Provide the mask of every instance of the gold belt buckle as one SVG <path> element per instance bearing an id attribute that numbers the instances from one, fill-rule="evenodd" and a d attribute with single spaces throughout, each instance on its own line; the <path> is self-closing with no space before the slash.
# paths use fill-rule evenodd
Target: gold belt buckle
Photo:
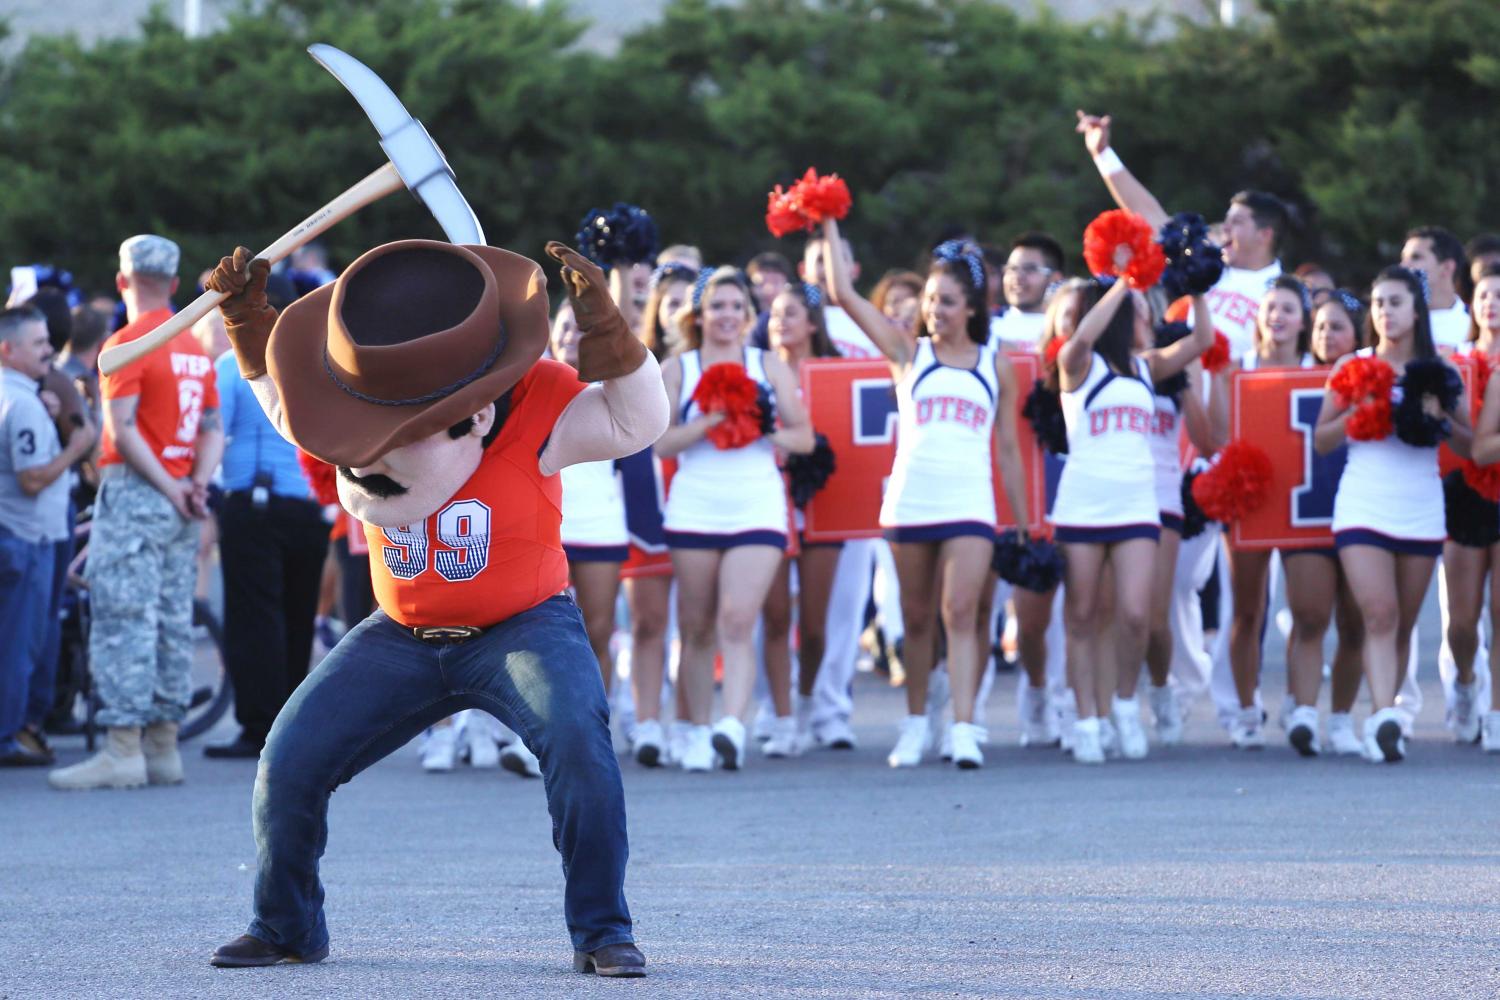
<path id="1" fill-rule="evenodd" d="M 432 644 L 454 644 L 466 642 L 478 637 L 483 633 L 484 629 L 474 626 L 427 626 L 413 628 L 412 632 L 418 640 Z"/>

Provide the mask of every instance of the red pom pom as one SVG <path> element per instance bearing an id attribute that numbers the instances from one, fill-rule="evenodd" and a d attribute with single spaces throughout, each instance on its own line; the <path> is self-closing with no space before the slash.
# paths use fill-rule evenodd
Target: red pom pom
<path id="1" fill-rule="evenodd" d="M 1066 338 L 1061 336 L 1057 336 L 1048 341 L 1044 349 L 1044 363 L 1050 367 L 1056 367 L 1058 355 L 1063 347 L 1066 343 Z"/>
<path id="2" fill-rule="evenodd" d="M 779 184 L 768 194 L 766 221 L 769 231 L 779 238 L 801 230 L 810 231 L 827 219 L 844 219 L 852 206 L 852 198 L 846 184 L 836 173 L 819 177 L 814 168 L 811 168 L 786 191 Z"/>
<path id="3" fill-rule="evenodd" d="M 1500 501 L 1500 465 L 1477 466 L 1471 459 L 1463 459 L 1460 467 L 1462 475 L 1468 486 L 1481 496 L 1492 502 Z"/>
<path id="4" fill-rule="evenodd" d="M 1204 369 L 1212 374 L 1217 374 L 1227 368 L 1231 361 L 1230 344 L 1227 337 L 1222 333 L 1216 330 L 1213 345 L 1201 355 L 1201 362 Z"/>
<path id="5" fill-rule="evenodd" d="M 691 398 L 704 413 L 724 413 L 724 420 L 707 431 L 706 438 L 720 450 L 742 447 L 761 437 L 761 417 L 758 386 L 741 365 L 726 362 L 710 366 L 704 372 Z"/>
<path id="6" fill-rule="evenodd" d="M 1392 433 L 1391 391 L 1395 381 L 1394 369 L 1384 360 L 1374 357 L 1357 357 L 1347 361 L 1329 381 L 1329 387 L 1341 405 L 1353 408 L 1347 419 L 1345 427 L 1346 435 L 1352 440 L 1381 440 Z"/>
<path id="7" fill-rule="evenodd" d="M 1209 518 L 1218 521 L 1233 521 L 1259 510 L 1269 499 L 1273 465 L 1267 453 L 1258 446 L 1242 440 L 1230 441 L 1220 452 L 1211 467 L 1194 479 L 1192 487 L 1193 497 Z"/>
<path id="8" fill-rule="evenodd" d="M 1151 287 L 1157 283 L 1166 265 L 1165 257 L 1149 223 L 1133 213 L 1118 209 L 1102 213 L 1091 222 L 1084 232 L 1084 257 L 1090 272 L 1097 275 L 1113 275 L 1124 278 L 1131 287 L 1139 290 Z M 1121 271 L 1115 264 L 1116 252 L 1122 245 L 1130 250 L 1130 259 Z"/>
<path id="9" fill-rule="evenodd" d="M 338 503 L 335 467 L 316 458 L 298 448 L 297 454 L 298 462 L 309 481 L 313 495 L 319 504 L 326 506 Z"/>

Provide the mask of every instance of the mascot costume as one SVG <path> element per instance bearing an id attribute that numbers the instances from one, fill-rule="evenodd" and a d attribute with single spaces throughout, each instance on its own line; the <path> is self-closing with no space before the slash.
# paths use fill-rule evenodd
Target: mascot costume
<path id="1" fill-rule="evenodd" d="M 623 793 L 601 677 L 579 610 L 567 593 L 568 569 L 560 538 L 560 468 L 626 456 L 652 444 L 668 424 L 668 405 L 657 364 L 616 311 L 602 270 L 567 246 L 551 243 L 581 330 L 579 369 L 540 359 L 548 340 L 548 302 L 542 269 L 530 259 L 486 246 L 408 240 L 377 247 L 357 259 L 339 278 L 276 314 L 265 299 L 269 263 L 240 247 L 210 275 L 240 369 L 277 430 L 310 454 L 336 467 L 340 500 L 365 526 L 378 611 L 349 632 L 294 693 L 270 731 L 257 771 L 252 805 L 258 867 L 249 932 L 215 951 L 214 966 L 253 966 L 320 961 L 330 952 L 318 866 L 328 838 L 327 813 L 331 792 L 435 723 L 465 708 L 482 708 L 516 731 L 540 761 L 554 836 L 565 874 L 565 915 L 578 971 L 608 976 L 643 976 L 646 960 L 635 946 L 623 886 L 628 850 Z"/>

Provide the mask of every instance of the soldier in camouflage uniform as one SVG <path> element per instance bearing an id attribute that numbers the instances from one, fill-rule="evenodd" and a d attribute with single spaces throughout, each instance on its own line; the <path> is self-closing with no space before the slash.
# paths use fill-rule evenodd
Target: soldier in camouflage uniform
<path id="1" fill-rule="evenodd" d="M 90 663 L 102 704 L 98 720 L 109 728 L 104 751 L 78 764 L 52 772 L 48 779 L 55 788 L 72 789 L 170 784 L 183 781 L 176 731 L 189 703 L 192 654 L 192 610 L 199 522 L 206 517 L 207 484 L 224 449 L 212 361 L 186 330 L 162 348 L 105 377 L 102 384 L 105 431 L 99 464 L 101 480 L 91 535 L 87 573 L 91 597 Z M 141 337 L 171 317 L 170 299 L 177 286 L 178 249 L 159 236 L 136 236 L 121 245 L 118 284 L 131 322 L 107 341 L 104 349 Z"/>

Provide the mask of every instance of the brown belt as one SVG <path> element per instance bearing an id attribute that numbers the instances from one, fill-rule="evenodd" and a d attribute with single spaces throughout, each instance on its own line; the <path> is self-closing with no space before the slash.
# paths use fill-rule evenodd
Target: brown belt
<path id="1" fill-rule="evenodd" d="M 413 627 L 411 630 L 415 638 L 428 644 L 437 645 L 461 644 L 479 637 L 486 631 L 482 628 L 473 626 L 426 626 L 424 627 Z"/>

